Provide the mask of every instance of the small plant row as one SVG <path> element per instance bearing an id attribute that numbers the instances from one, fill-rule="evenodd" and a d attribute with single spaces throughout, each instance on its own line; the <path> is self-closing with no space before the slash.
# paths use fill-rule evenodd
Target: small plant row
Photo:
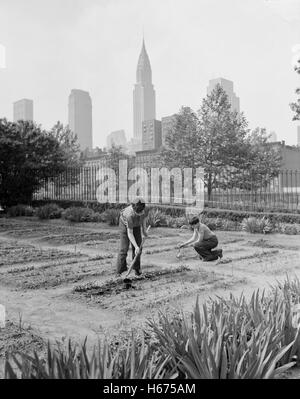
<path id="1" fill-rule="evenodd" d="M 158 319 L 149 319 L 140 337 L 133 337 L 123 344 L 116 346 L 108 339 L 100 343 L 89 352 L 86 346 L 86 340 L 81 346 L 70 341 L 67 347 L 60 346 L 52 347 L 49 343 L 47 357 L 43 358 L 36 353 L 32 355 L 13 353 L 7 359 L 5 365 L 5 378 L 42 379 L 150 379 L 170 378 L 197 379 L 271 379 L 295 366 L 299 366 L 300 344 L 300 322 L 299 318 L 300 286 L 299 280 L 287 281 L 272 288 L 268 295 L 257 290 L 248 301 L 243 294 L 238 298 L 231 295 L 229 299 L 220 298 L 211 299 L 200 306 L 198 300 L 189 319 L 182 312 L 171 316 L 160 312 Z"/>
<path id="2" fill-rule="evenodd" d="M 73 288 L 73 292 L 86 293 L 90 296 L 91 295 L 101 295 L 104 293 L 109 293 L 113 288 L 118 287 L 124 287 L 124 283 L 123 279 L 111 279 L 103 283 L 104 282 L 93 281 L 78 285 Z M 169 275 L 174 275 L 179 273 L 183 273 L 191 269 L 185 266 L 180 266 L 175 268 L 167 268 L 159 270 L 143 273 L 143 275 L 138 277 L 134 276 L 129 278 L 133 281 L 148 280 L 153 280 L 159 277 Z"/>

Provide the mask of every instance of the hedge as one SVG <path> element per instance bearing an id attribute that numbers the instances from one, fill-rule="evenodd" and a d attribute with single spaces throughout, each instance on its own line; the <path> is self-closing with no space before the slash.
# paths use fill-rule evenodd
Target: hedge
<path id="1" fill-rule="evenodd" d="M 242 222 L 243 219 L 251 216 L 260 218 L 260 217 L 264 216 L 269 219 L 272 223 L 300 223 L 300 214 L 298 213 L 268 212 L 241 211 L 220 209 L 216 208 L 204 208 L 203 214 L 210 218 L 221 218 L 236 222 Z M 102 213 L 108 209 L 122 209 L 129 205 L 120 203 L 116 204 L 107 203 L 103 204 L 95 201 L 73 201 L 69 200 L 53 201 L 37 200 L 30 203 L 34 207 L 38 207 L 48 203 L 54 202 L 60 207 L 64 209 L 72 207 L 87 207 L 99 213 Z M 157 206 L 153 204 L 153 207 L 172 217 L 180 217 L 185 216 L 185 209 L 181 208 L 166 206 Z"/>

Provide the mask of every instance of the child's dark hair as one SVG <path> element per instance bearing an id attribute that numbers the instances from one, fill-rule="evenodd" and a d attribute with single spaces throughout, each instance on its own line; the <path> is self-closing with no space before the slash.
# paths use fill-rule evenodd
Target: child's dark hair
<path id="1" fill-rule="evenodd" d="M 189 224 L 192 226 L 198 224 L 200 221 L 198 217 L 196 216 L 195 216 L 190 220 Z"/>
<path id="2" fill-rule="evenodd" d="M 143 199 L 142 200 L 136 199 L 132 204 L 133 209 L 137 212 L 139 213 L 143 211 L 144 211 L 145 207 L 145 203 Z"/>

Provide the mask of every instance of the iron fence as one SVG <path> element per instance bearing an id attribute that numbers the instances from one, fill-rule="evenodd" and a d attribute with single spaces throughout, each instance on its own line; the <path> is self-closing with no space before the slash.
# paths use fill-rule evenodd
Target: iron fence
<path id="1" fill-rule="evenodd" d="M 277 210 L 282 211 L 300 211 L 300 170 L 281 170 L 277 175 L 273 176 L 266 174 L 257 174 L 251 171 L 243 171 L 225 172 L 221 174 L 216 174 L 209 181 L 209 177 L 206 173 L 204 180 L 204 192 L 205 206 L 232 210 L 267 211 Z M 52 177 L 44 178 L 39 188 L 33 195 L 33 200 L 55 201 L 72 201 L 97 202 L 97 191 L 101 182 L 105 181 L 105 174 L 103 167 L 94 165 L 88 167 L 70 168 L 59 174 L 53 173 Z M 121 186 L 119 172 L 116 172 L 115 186 L 116 202 L 125 202 L 119 200 Z M 174 184 L 171 177 L 170 189 L 171 193 L 169 205 L 176 206 L 182 206 L 176 202 Z M 160 187 L 158 198 L 151 198 L 152 203 L 162 204 L 162 191 Z M 129 190 L 134 181 L 127 178 L 126 185 Z M 153 188 L 149 180 L 148 184 L 148 193 L 150 198 Z M 151 173 L 149 166 L 146 170 L 149 177 Z M 193 185 L 193 191 L 190 195 L 195 195 L 195 188 Z"/>

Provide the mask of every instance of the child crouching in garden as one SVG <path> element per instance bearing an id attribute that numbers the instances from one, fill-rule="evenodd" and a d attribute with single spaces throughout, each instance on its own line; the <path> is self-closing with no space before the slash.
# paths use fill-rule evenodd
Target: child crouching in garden
<path id="1" fill-rule="evenodd" d="M 206 225 L 200 222 L 200 217 L 194 216 L 189 223 L 193 228 L 194 232 L 192 237 L 184 243 L 178 246 L 178 248 L 184 248 L 189 246 L 193 246 L 196 251 L 199 255 L 201 260 L 206 261 L 204 262 L 210 261 L 214 261 L 223 258 L 223 253 L 222 249 L 212 250 L 217 247 L 218 243 L 217 237 Z"/>

